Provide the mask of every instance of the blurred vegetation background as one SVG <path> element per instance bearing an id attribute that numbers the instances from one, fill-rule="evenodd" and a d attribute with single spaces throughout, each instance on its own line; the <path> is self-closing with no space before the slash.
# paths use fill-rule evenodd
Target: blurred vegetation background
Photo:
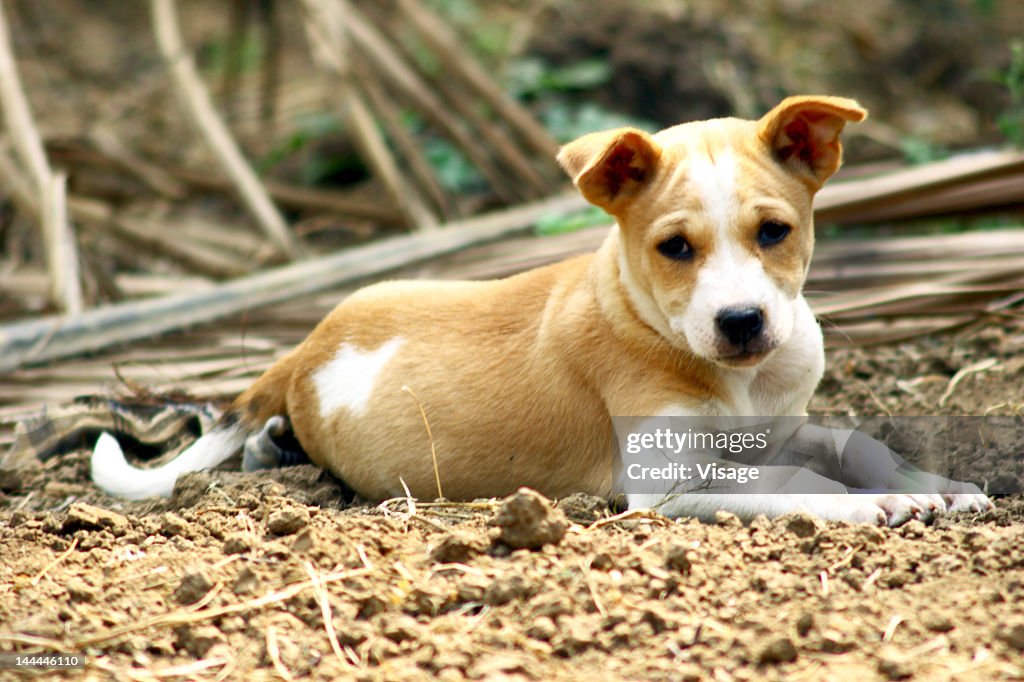
<path id="1" fill-rule="evenodd" d="M 788 93 L 832 93 L 855 97 L 873 112 L 870 121 L 849 131 L 849 162 L 925 162 L 964 148 L 1024 143 L 1024 4 L 1016 0 L 858 0 L 854 2 L 727 0 L 416 0 L 183 0 L 166 3 L 180 24 L 181 55 L 158 48 L 154 0 L 4 0 L 12 52 L 49 163 L 66 176 L 74 238 L 86 305 L 172 291 L 198 280 L 230 278 L 282 260 L 282 245 L 260 235 L 214 149 L 198 128 L 170 74 L 189 55 L 228 133 L 262 182 L 298 248 L 308 255 L 544 197 L 569 187 L 551 159 L 555 144 L 598 129 L 628 124 L 654 129 L 693 119 L 732 115 L 756 117 Z M 31 215 L 18 205 L 7 176 L 0 206 L 0 318 L 51 310 L 56 303 L 45 283 L 46 244 Z M 539 222 L 539 232 L 559 232 L 603 219 L 598 211 Z M 510 103 L 508 111 L 452 64 L 471 62 Z M 515 120 L 517 110 L 542 123 L 550 139 L 533 139 Z M 350 93 L 361 97 L 372 124 L 359 128 Z M 444 31 L 424 29 L 423 16 L 444 26 Z M 391 162 L 399 182 L 388 184 L 386 171 Z M 439 48 L 439 34 L 455 41 Z"/>

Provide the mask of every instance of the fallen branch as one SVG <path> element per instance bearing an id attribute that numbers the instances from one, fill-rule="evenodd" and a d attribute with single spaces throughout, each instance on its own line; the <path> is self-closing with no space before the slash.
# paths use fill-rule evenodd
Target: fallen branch
<path id="1" fill-rule="evenodd" d="M 825 187 L 817 196 L 815 202 L 817 221 L 840 223 L 875 221 L 924 216 L 1024 202 L 1024 153 L 1015 151 L 982 151 L 956 156 L 946 160 L 900 170 L 875 177 L 835 182 Z"/>
<path id="2" fill-rule="evenodd" d="M 572 193 L 451 224 L 442 231 L 400 236 L 349 249 L 340 253 L 279 268 L 232 281 L 203 292 L 121 303 L 93 309 L 76 316 L 55 316 L 0 327 L 0 372 L 99 350 L 118 344 L 155 336 L 375 276 L 412 264 L 525 230 L 543 216 L 566 212 L 580 207 L 583 199 Z"/>

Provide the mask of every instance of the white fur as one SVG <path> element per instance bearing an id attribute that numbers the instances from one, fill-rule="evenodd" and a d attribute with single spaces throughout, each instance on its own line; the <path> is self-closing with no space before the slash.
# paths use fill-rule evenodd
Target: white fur
<path id="1" fill-rule="evenodd" d="M 736 161 L 732 152 L 727 150 L 713 159 L 703 153 L 695 153 L 690 168 L 690 179 L 699 194 L 705 211 L 717 230 L 724 232 L 733 224 L 739 205 L 736 190 Z"/>
<path id="2" fill-rule="evenodd" d="M 241 426 L 232 425 L 216 428 L 198 440 L 178 456 L 163 466 L 149 469 L 136 468 L 127 462 L 120 446 L 114 437 L 107 433 L 102 433 L 97 441 L 91 460 L 91 477 L 95 484 L 110 495 L 131 499 L 139 499 L 155 496 L 170 497 L 177 478 L 182 473 L 212 468 L 225 460 L 237 451 L 244 442 L 246 434 Z"/>
<path id="3" fill-rule="evenodd" d="M 381 371 L 402 345 L 404 340 L 399 336 L 386 342 L 375 350 L 369 351 L 361 350 L 349 343 L 342 344 L 334 358 L 317 370 L 313 377 L 319 400 L 320 416 L 326 419 L 338 409 L 348 409 L 359 417 L 365 413 L 377 379 Z"/>
<path id="4" fill-rule="evenodd" d="M 696 353 L 711 360 L 717 360 L 725 350 L 715 317 L 724 309 L 754 307 L 763 309 L 765 317 L 765 337 L 771 344 L 780 345 L 787 341 L 793 325 L 794 307 L 798 302 L 788 297 L 767 275 L 761 262 L 731 238 L 730 228 L 738 218 L 740 202 L 737 192 L 737 162 L 732 150 L 720 151 L 713 159 L 704 151 L 693 148 L 689 179 L 700 199 L 704 212 L 715 234 L 710 255 L 701 267 L 687 309 L 669 319 L 669 326 L 675 334 L 681 335 Z"/>
<path id="5" fill-rule="evenodd" d="M 717 326 L 716 317 L 722 309 L 754 307 L 762 309 L 765 319 L 764 335 L 774 346 L 786 343 L 793 328 L 795 309 L 800 301 L 788 297 L 767 275 L 761 262 L 730 239 L 719 233 L 712 253 L 698 274 L 690 303 L 684 312 L 670 320 L 673 330 L 683 335 L 698 354 L 713 360 L 721 354 L 723 340 Z"/>

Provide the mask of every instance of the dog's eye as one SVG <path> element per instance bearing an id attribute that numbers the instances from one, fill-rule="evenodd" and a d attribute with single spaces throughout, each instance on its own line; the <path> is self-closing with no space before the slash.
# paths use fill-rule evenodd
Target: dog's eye
<path id="1" fill-rule="evenodd" d="M 693 250 L 687 241 L 682 237 L 678 236 L 674 236 L 658 244 L 657 249 L 661 254 L 669 258 L 677 260 L 685 260 L 690 258 L 693 254 Z"/>
<path id="2" fill-rule="evenodd" d="M 761 247 L 774 245 L 784 240 L 791 231 L 791 227 L 784 223 L 772 220 L 768 220 L 761 224 L 757 237 L 758 242 Z"/>

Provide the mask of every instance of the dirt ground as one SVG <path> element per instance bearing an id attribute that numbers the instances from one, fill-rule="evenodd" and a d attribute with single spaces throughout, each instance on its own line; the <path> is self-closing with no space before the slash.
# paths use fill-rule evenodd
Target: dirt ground
<path id="1" fill-rule="evenodd" d="M 395 500 L 380 506 L 346 506 L 338 483 L 308 465 L 259 475 L 220 472 L 186 476 L 170 501 L 126 503 L 104 497 L 88 484 L 87 458 L 81 453 L 51 460 L 43 471 L 0 492 L 0 651 L 79 653 L 88 657 L 86 669 L 62 674 L 78 679 L 487 679 L 491 680 L 1020 679 L 1024 670 L 1024 499 L 1000 499 L 995 511 L 891 529 L 818 521 L 801 515 L 744 524 L 725 514 L 713 525 L 652 515 L 612 518 L 605 502 L 580 496 L 557 503 L 569 519 L 560 542 L 535 549 L 511 549 L 497 537 L 498 499 L 455 505 Z M 1024 325 L 1018 321 L 895 347 L 834 352 L 813 411 L 824 414 L 1020 414 L 1022 401 Z M 996 362 L 959 380 L 941 408 L 936 406 L 958 370 L 990 357 Z M 558 512 L 536 510 L 559 531 Z"/>
<path id="2" fill-rule="evenodd" d="M 215 679 L 464 680 L 977 680 L 1024 679 L 1024 498 L 999 499 L 995 511 L 888 529 L 820 521 L 799 515 L 744 524 L 725 514 L 714 525 L 650 514 L 616 516 L 602 500 L 580 496 L 557 502 L 560 513 L 538 506 L 543 532 L 527 527 L 525 540 L 560 538 L 537 549 L 511 549 L 514 526 L 498 526 L 503 501 L 348 504 L 341 484 L 308 465 L 261 474 L 217 472 L 186 475 L 170 500 L 127 503 L 101 495 L 89 482 L 86 452 L 51 459 L 33 475 L 0 481 L 0 651 L 84 655 L 85 669 L 60 673 L 0 668 L 0 680 L 29 678 L 143 680 Z M 579 51 L 607 53 L 616 75 L 602 96 L 638 117 L 676 119 L 757 108 L 785 91 L 836 91 L 845 83 L 897 132 L 877 126 L 862 134 L 890 154 L 904 132 L 953 146 L 991 135 L 992 120 L 1007 104 L 987 73 L 1005 68 L 1003 33 L 1018 24 L 999 15 L 967 28 L 954 11 L 945 22 L 879 20 L 889 2 L 854 3 L 838 21 L 831 4 L 738 2 L 723 36 L 700 11 L 682 12 L 665 31 L 666 14 L 621 29 L 614 2 L 577 35 L 561 30 L 579 23 L 569 4 L 537 21 L 550 40 L 531 39 L 535 51 L 555 65 L 569 65 Z M 982 328 L 893 347 L 833 351 L 812 413 L 865 415 L 1020 415 L 1024 410 L 1024 321 L 994 317 Z M 123 47 L 147 38 L 144 12 L 127 3 L 101 3 L 119 11 L 91 42 L 66 41 L 86 28 L 73 14 L 49 13 L 51 39 L 26 45 L 55 89 L 33 91 L 48 139 L 80 135 L 85 115 L 111 127 L 145 158 L 202 164 L 206 159 L 169 95 L 146 81 L 160 69 L 148 42 L 127 60 Z M 798 13 L 802 31 L 816 38 L 797 53 L 775 26 L 745 9 Z M 110 271 L 139 259 L 116 241 L 88 238 L 84 243 Z M 32 315 L 43 305 L 0 300 L 0 317 Z M 196 45 L 221 24 L 195 20 L 186 27 Z M 245 120 L 235 125 L 249 151 L 266 152 Z M 15 246 L 29 230 L 21 227 L 2 233 L 7 254 L 22 253 Z M 95 178 L 71 175 L 76 191 L 107 195 L 85 183 Z M 62 86 L 88 80 L 105 85 L 83 94 Z M 658 101 L 644 100 L 648 79 L 662 87 Z M 666 67 L 692 64 L 678 79 L 667 82 Z M 651 26 L 673 41 L 650 47 Z M 1000 2 L 998 10 L 1016 18 L 1019 6 Z"/>

